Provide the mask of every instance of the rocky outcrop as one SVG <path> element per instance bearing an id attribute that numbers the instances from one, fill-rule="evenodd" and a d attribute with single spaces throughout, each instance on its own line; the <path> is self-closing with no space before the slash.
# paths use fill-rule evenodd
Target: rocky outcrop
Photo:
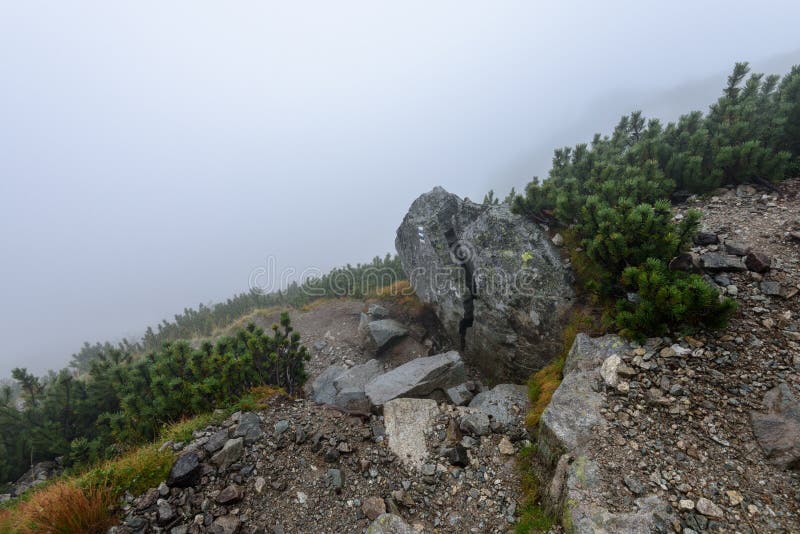
<path id="1" fill-rule="evenodd" d="M 611 512 L 603 506 L 605 488 L 600 466 L 589 455 L 592 440 L 607 423 L 601 412 L 605 399 L 602 391 L 617 381 L 609 376 L 620 368 L 619 354 L 630 348 L 621 338 L 611 335 L 593 339 L 583 334 L 578 334 L 564 364 L 564 378 L 541 417 L 537 453 L 544 468 L 546 490 L 544 497 L 547 506 L 561 517 L 563 525 L 568 532 L 583 533 L 609 532 L 644 533 L 671 531 L 671 507 L 656 495 L 644 496 L 635 499 L 633 508 L 628 512 Z M 604 366 L 608 360 L 613 363 Z"/>
<path id="2" fill-rule="evenodd" d="M 444 400 L 446 389 L 462 383 L 466 380 L 466 371 L 459 352 L 451 351 L 446 353 L 415 359 L 369 381 L 365 387 L 366 395 L 374 406 L 382 406 L 388 401 L 401 397 L 424 397 L 437 396 Z"/>
<path id="3" fill-rule="evenodd" d="M 546 234 L 539 226 L 511 213 L 507 205 L 482 205 L 467 201 L 438 187 L 414 201 L 397 232 L 396 247 L 403 265 L 418 296 L 434 307 L 441 322 L 451 338 L 461 349 L 467 361 L 490 377 L 501 379 L 518 379 L 545 365 L 559 350 L 562 319 L 572 303 L 573 292 L 571 272 Z"/>
<path id="4" fill-rule="evenodd" d="M 393 341 L 408 334 L 408 330 L 404 325 L 393 319 L 381 319 L 367 323 L 366 328 L 371 340 L 375 347 L 376 351 L 380 351 Z"/>
<path id="5" fill-rule="evenodd" d="M 800 471 L 800 404 L 788 384 L 782 383 L 766 393 L 763 402 L 767 409 L 767 413 L 751 412 L 751 420 L 754 433 L 757 440 L 769 462 L 781 468 Z"/>
<path id="6" fill-rule="evenodd" d="M 43 483 L 59 475 L 62 471 L 62 467 L 58 461 L 44 461 L 36 464 L 19 478 L 11 487 L 11 496 L 17 496 L 21 495 L 30 489 Z"/>

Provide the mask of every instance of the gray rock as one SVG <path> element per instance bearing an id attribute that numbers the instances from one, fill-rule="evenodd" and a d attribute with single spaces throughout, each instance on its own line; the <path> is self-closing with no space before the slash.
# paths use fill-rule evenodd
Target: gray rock
<path id="1" fill-rule="evenodd" d="M 340 490 L 343 486 L 343 478 L 341 470 L 337 469 L 329 469 L 326 476 L 332 488 L 336 490 Z"/>
<path id="2" fill-rule="evenodd" d="M 239 519 L 232 515 L 225 515 L 215 519 L 211 527 L 211 532 L 214 534 L 235 534 L 239 529 L 241 523 Z"/>
<path id="3" fill-rule="evenodd" d="M 217 466 L 221 470 L 227 469 L 230 465 L 239 460 L 242 456 L 244 448 L 244 439 L 240 437 L 239 438 L 231 439 L 226 442 L 222 449 L 211 458 L 211 462 Z"/>
<path id="4" fill-rule="evenodd" d="M 526 386 L 511 384 L 499 384 L 490 390 L 479 393 L 470 403 L 469 407 L 479 410 L 491 418 L 493 422 L 509 427 L 520 423 L 527 411 L 529 404 L 528 394 Z"/>
<path id="5" fill-rule="evenodd" d="M 368 314 L 371 318 L 376 320 L 381 319 L 386 319 L 389 315 L 389 311 L 385 307 L 378 304 L 371 304 L 368 308 Z"/>
<path id="6" fill-rule="evenodd" d="M 571 272 L 540 226 L 512 213 L 507 205 L 483 205 L 469 202 L 438 187 L 414 200 L 397 232 L 396 248 L 416 293 L 422 301 L 432 305 L 452 341 L 461 346 L 466 360 L 488 376 L 497 379 L 527 377 L 531 372 L 544 366 L 559 351 L 561 327 L 574 297 Z"/>
<path id="7" fill-rule="evenodd" d="M 455 446 L 444 450 L 442 455 L 446 458 L 451 465 L 462 467 L 469 465 L 469 457 L 466 448 L 459 443 Z"/>
<path id="8" fill-rule="evenodd" d="M 257 414 L 250 412 L 246 412 L 241 414 L 238 425 L 235 430 L 233 436 L 234 438 L 243 437 L 245 444 L 251 444 L 259 440 L 264 434 L 260 426 L 260 419 Z"/>
<path id="9" fill-rule="evenodd" d="M 739 242 L 731 241 L 725 241 L 725 250 L 728 254 L 738 256 L 746 256 L 750 251 L 750 246 Z"/>
<path id="10" fill-rule="evenodd" d="M 791 469 L 800 471 L 800 404 L 789 385 L 784 382 L 765 393 L 763 403 L 768 412 L 750 412 L 751 422 L 755 436 L 770 463 L 784 469 Z"/>
<path id="11" fill-rule="evenodd" d="M 179 457 L 174 463 L 171 469 L 166 482 L 169 487 L 189 487 L 194 485 L 198 482 L 201 475 L 201 469 L 199 456 L 195 453 L 188 453 Z"/>
<path id="12" fill-rule="evenodd" d="M 323 404 L 334 404 L 337 393 L 334 384 L 334 380 L 347 370 L 344 366 L 335 365 L 327 368 L 313 381 L 307 389 L 308 396 L 318 403 Z"/>
<path id="13" fill-rule="evenodd" d="M 436 401 L 428 399 L 401 398 L 388 401 L 383 407 L 385 430 L 389 447 L 403 464 L 410 467 L 419 468 L 428 457 L 428 453 L 425 435 L 425 431 L 432 427 L 439 412 Z"/>
<path id="14" fill-rule="evenodd" d="M 416 534 L 417 531 L 408 525 L 400 516 L 393 514 L 382 514 L 371 523 L 366 532 L 366 534 Z"/>
<path id="15" fill-rule="evenodd" d="M 157 520 L 160 525 L 165 525 L 169 523 L 173 520 L 175 516 L 175 512 L 171 506 L 167 501 L 163 500 L 159 500 L 157 507 Z"/>
<path id="16" fill-rule="evenodd" d="M 760 288 L 762 293 L 769 296 L 781 296 L 782 292 L 781 284 L 779 282 L 767 280 L 765 280 L 760 283 Z"/>
<path id="17" fill-rule="evenodd" d="M 225 443 L 229 438 L 229 430 L 226 428 L 214 433 L 204 445 L 204 449 L 210 454 L 212 454 L 216 452 L 223 447 Z"/>
<path id="18" fill-rule="evenodd" d="M 751 271 L 759 273 L 764 273 L 770 270 L 771 266 L 771 257 L 763 253 L 754 251 L 747 254 L 744 261 L 747 268 Z"/>
<path id="19" fill-rule="evenodd" d="M 233 504 L 241 501 L 244 497 L 244 489 L 238 485 L 232 484 L 220 491 L 215 500 L 218 504 L 225 505 Z"/>
<path id="20" fill-rule="evenodd" d="M 578 533 L 617 532 L 633 533 L 670 532 L 673 512 L 670 505 L 657 496 L 636 499 L 631 511 L 611 512 L 597 504 L 604 501 L 604 486 L 598 465 L 586 457 L 585 448 L 591 446 L 592 439 L 607 423 L 600 411 L 605 397 L 600 393 L 605 386 L 600 370 L 603 363 L 613 354 L 622 354 L 631 348 L 619 336 L 609 335 L 594 339 L 579 333 L 565 361 L 562 381 L 541 417 L 537 453 L 542 464 L 551 466 L 551 479 L 543 496 L 548 508 L 561 511 L 563 524 L 570 524 L 570 531 Z M 624 482 L 635 494 L 645 489 L 637 480 L 625 478 Z"/>
<path id="21" fill-rule="evenodd" d="M 374 406 L 380 406 L 392 399 L 403 397 L 426 397 L 438 391 L 443 399 L 445 390 L 456 385 L 464 382 L 467 378 L 464 364 L 459 353 L 455 351 L 451 351 L 433 356 L 417 358 L 386 373 L 373 378 L 365 386 L 365 393 Z"/>
<path id="22" fill-rule="evenodd" d="M 696 235 L 694 239 L 695 244 L 702 246 L 706 246 L 715 244 L 719 244 L 719 240 L 716 234 L 711 232 L 700 231 Z"/>
<path id="23" fill-rule="evenodd" d="M 473 398 L 473 394 L 468 388 L 466 383 L 463 383 L 446 390 L 446 394 L 449 400 L 456 406 L 460 406 L 468 404 Z"/>
<path id="24" fill-rule="evenodd" d="M 488 435 L 491 431 L 490 421 L 488 415 L 479 411 L 478 412 L 468 413 L 463 416 L 460 423 L 460 429 L 473 436 L 481 436 Z"/>
<path id="25" fill-rule="evenodd" d="M 378 351 L 386 347 L 392 341 L 408 334 L 408 329 L 403 325 L 397 321 L 392 319 L 383 319 L 369 322 L 367 326 L 367 330 L 372 341 Z"/>
<path id="26" fill-rule="evenodd" d="M 282 434 L 288 430 L 290 426 L 289 421 L 285 420 L 280 420 L 274 424 L 273 428 L 276 436 Z"/>
<path id="27" fill-rule="evenodd" d="M 332 404 L 345 408 L 351 408 L 356 403 L 366 398 L 365 387 L 368 382 L 379 375 L 383 373 L 383 365 L 378 359 L 372 359 L 363 364 L 354 366 L 341 374 L 334 379 L 333 383 L 335 394 Z"/>
<path id="28" fill-rule="evenodd" d="M 386 512 L 386 506 L 384 500 L 380 497 L 373 496 L 365 498 L 362 504 L 362 510 L 364 513 L 370 520 L 374 520 Z"/>
<path id="29" fill-rule="evenodd" d="M 706 271 L 713 272 L 737 272 L 746 271 L 747 269 L 740 257 L 722 255 L 715 252 L 708 252 L 700 256 L 700 260 L 701 264 Z"/>

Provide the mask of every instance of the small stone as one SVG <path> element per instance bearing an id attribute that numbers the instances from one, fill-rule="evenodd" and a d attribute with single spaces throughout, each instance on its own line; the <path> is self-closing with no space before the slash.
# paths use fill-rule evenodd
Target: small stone
<path id="1" fill-rule="evenodd" d="M 512 455 L 516 453 L 515 449 L 513 445 L 508 438 L 509 437 L 504 436 L 501 440 L 498 446 L 499 452 L 504 455 Z"/>
<path id="2" fill-rule="evenodd" d="M 303 492 L 297 492 L 297 499 L 299 504 L 306 504 L 308 499 L 307 495 Z"/>
<path id="3" fill-rule="evenodd" d="M 451 465 L 462 467 L 469 465 L 469 459 L 467 451 L 465 447 L 459 444 L 451 448 L 446 449 L 443 455 L 448 460 Z"/>
<path id="4" fill-rule="evenodd" d="M 157 515 L 158 524 L 165 525 L 171 522 L 175 516 L 174 511 L 168 502 L 161 499 L 158 504 Z"/>
<path id="5" fill-rule="evenodd" d="M 436 472 L 436 466 L 433 464 L 423 464 L 420 470 L 421 474 L 424 476 L 434 476 Z"/>
<path id="6" fill-rule="evenodd" d="M 745 258 L 745 264 L 749 270 L 758 273 L 764 273 L 770 270 L 771 266 L 771 257 L 761 252 L 749 252 Z"/>
<path id="7" fill-rule="evenodd" d="M 199 480 L 201 473 L 201 469 L 199 456 L 195 453 L 188 453 L 179 457 L 173 465 L 168 476 L 166 483 L 169 487 L 189 487 L 195 485 Z"/>
<path id="8" fill-rule="evenodd" d="M 736 256 L 743 256 L 747 255 L 750 251 L 750 247 L 742 243 L 737 242 L 733 241 L 725 241 L 725 249 L 727 253 Z"/>
<path id="9" fill-rule="evenodd" d="M 244 439 L 240 436 L 239 438 L 231 439 L 226 442 L 222 449 L 211 458 L 211 462 L 218 466 L 222 470 L 226 469 L 241 458 L 244 450 Z"/>
<path id="10" fill-rule="evenodd" d="M 738 491 L 734 490 L 729 490 L 725 492 L 728 497 L 731 506 L 737 506 L 743 502 L 743 498 L 742 494 Z"/>
<path id="11" fill-rule="evenodd" d="M 374 520 L 386 512 L 386 506 L 383 498 L 372 496 L 364 499 L 361 508 L 363 512 L 370 520 Z"/>
<path id="12" fill-rule="evenodd" d="M 274 431 L 275 435 L 280 435 L 289 429 L 290 423 L 286 420 L 281 420 L 274 424 Z"/>
<path id="13" fill-rule="evenodd" d="M 337 469 L 329 469 L 327 472 L 327 478 L 331 486 L 338 492 L 343 486 L 343 478 L 341 470 Z"/>
<path id="14" fill-rule="evenodd" d="M 234 485 L 229 485 L 220 492 L 215 499 L 218 504 L 225 505 L 232 504 L 241 501 L 244 496 L 244 490 L 240 486 Z"/>
<path id="15" fill-rule="evenodd" d="M 170 490 L 166 483 L 162 482 L 161 482 L 158 487 L 158 492 L 161 497 L 166 497 L 169 493 Z"/>
<path id="16" fill-rule="evenodd" d="M 481 436 L 489 434 L 491 429 L 489 418 L 484 412 L 476 412 L 465 415 L 461 420 L 460 429 L 474 436 Z"/>
<path id="17" fill-rule="evenodd" d="M 724 514 L 721 508 L 707 498 L 702 497 L 697 500 L 696 507 L 697 511 L 704 515 L 708 517 L 717 518 L 722 518 Z"/>
<path id="18" fill-rule="evenodd" d="M 564 240 L 563 236 L 559 233 L 556 233 L 551 240 L 554 245 L 558 247 L 560 247 L 564 245 Z"/>
<path id="19" fill-rule="evenodd" d="M 635 478 L 629 476 L 625 476 L 623 480 L 625 485 L 633 494 L 637 495 L 641 495 L 645 492 L 645 488 L 643 484 Z"/>
<path id="20" fill-rule="evenodd" d="M 695 506 L 695 504 L 693 500 L 689 499 L 680 499 L 678 505 L 679 510 L 684 511 L 689 511 L 694 510 Z"/>
<path id="21" fill-rule="evenodd" d="M 258 494 L 261 494 L 266 484 L 266 480 L 262 477 L 258 477 L 255 482 L 255 489 Z"/>

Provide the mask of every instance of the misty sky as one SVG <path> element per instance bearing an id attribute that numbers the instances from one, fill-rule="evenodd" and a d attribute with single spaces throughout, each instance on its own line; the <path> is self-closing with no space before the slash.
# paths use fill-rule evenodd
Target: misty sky
<path id="1" fill-rule="evenodd" d="M 197 303 L 219 300 L 247 289 L 249 273 L 272 254 L 282 267 L 326 269 L 349 262 L 362 262 L 392 250 L 395 230 L 413 198 L 437 185 L 477 200 L 491 187 L 503 195 L 512 185 L 523 186 L 533 174 L 546 175 L 553 147 L 589 140 L 595 131 L 607 132 L 621 114 L 639 108 L 671 119 L 690 108 L 704 109 L 718 93 L 734 60 L 750 60 L 756 68 L 782 73 L 800 59 L 800 3 L 708 1 L 632 2 L 251 2 L 151 1 L 106 2 L 7 0 L 0 5 L 0 335 L 0 378 L 19 365 L 39 372 L 63 366 L 84 340 L 117 340 Z"/>

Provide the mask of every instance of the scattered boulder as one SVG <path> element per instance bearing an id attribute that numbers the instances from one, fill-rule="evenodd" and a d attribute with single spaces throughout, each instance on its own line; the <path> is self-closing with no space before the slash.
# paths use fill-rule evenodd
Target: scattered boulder
<path id="1" fill-rule="evenodd" d="M 436 401 L 429 399 L 398 398 L 387 402 L 383 405 L 385 433 L 388 439 L 388 446 L 405 465 L 419 469 L 428 457 L 428 452 L 424 433 L 432 424 L 439 412 Z"/>
<path id="2" fill-rule="evenodd" d="M 695 235 L 694 239 L 694 243 L 699 246 L 705 246 L 717 244 L 719 243 L 719 239 L 717 235 L 712 232 L 700 231 Z"/>
<path id="3" fill-rule="evenodd" d="M 746 256 L 750 251 L 751 247 L 745 244 L 733 241 L 725 241 L 725 250 L 728 254 L 736 256 Z"/>
<path id="4" fill-rule="evenodd" d="M 771 266 L 771 257 L 761 252 L 749 252 L 745 258 L 745 266 L 751 271 L 758 273 L 764 273 L 770 270 Z"/>
<path id="5" fill-rule="evenodd" d="M 229 430 L 226 428 L 220 430 L 213 434 L 203 446 L 206 451 L 210 454 L 212 454 L 216 452 L 222 448 L 229 438 Z"/>
<path id="6" fill-rule="evenodd" d="M 385 307 L 378 304 L 371 304 L 368 308 L 368 314 L 371 318 L 375 320 L 384 319 L 389 317 L 389 311 Z"/>
<path id="7" fill-rule="evenodd" d="M 460 429 L 470 435 L 478 437 L 488 435 L 491 431 L 490 421 L 488 416 L 482 412 L 478 411 L 476 412 L 468 413 L 463 416 L 460 423 Z"/>
<path id="8" fill-rule="evenodd" d="M 225 505 L 233 504 L 240 501 L 244 498 L 244 489 L 240 486 L 233 484 L 225 487 L 217 496 L 215 500 L 218 504 Z"/>
<path id="9" fill-rule="evenodd" d="M 447 389 L 445 393 L 452 404 L 459 406 L 466 405 L 472 400 L 474 396 L 465 382 L 456 386 Z"/>
<path id="10" fill-rule="evenodd" d="M 240 436 L 239 438 L 231 439 L 226 442 L 222 449 L 211 458 L 211 462 L 217 466 L 221 470 L 227 469 L 230 465 L 239 460 L 242 456 L 244 448 L 244 439 Z"/>
<path id="11" fill-rule="evenodd" d="M 334 380 L 348 369 L 344 366 L 334 365 L 325 369 L 306 389 L 308 396 L 314 399 L 315 402 L 322 404 L 334 404 L 337 392 L 334 385 Z"/>
<path id="12" fill-rule="evenodd" d="M 198 454 L 194 453 L 187 453 L 177 458 L 171 469 L 166 482 L 167 486 L 172 487 L 189 487 L 195 485 L 199 480 L 202 471 Z"/>
<path id="13" fill-rule="evenodd" d="M 259 440 L 264 434 L 260 426 L 261 422 L 257 414 L 250 412 L 246 412 L 241 414 L 238 425 L 234 431 L 233 438 L 241 437 L 244 438 L 244 443 L 249 445 Z"/>
<path id="14" fill-rule="evenodd" d="M 518 424 L 526 414 L 529 404 L 529 400 L 526 386 L 511 384 L 499 384 L 492 389 L 480 393 L 470 402 L 469 407 L 476 409 L 485 414 L 495 423 L 508 427 Z"/>
<path id="15" fill-rule="evenodd" d="M 365 498 L 362 504 L 362 511 L 370 520 L 374 520 L 386 512 L 386 506 L 384 500 L 380 497 L 373 496 Z"/>
<path id="16" fill-rule="evenodd" d="M 372 321 L 367 324 L 367 330 L 371 340 L 374 344 L 377 351 L 384 349 L 391 341 L 403 337 L 408 334 L 408 329 L 403 325 L 397 321 L 392 319 L 382 319 L 380 320 Z"/>
<path id="17" fill-rule="evenodd" d="M 372 359 L 363 364 L 354 366 L 342 373 L 333 380 L 333 386 L 336 393 L 333 402 L 329 403 L 344 408 L 353 408 L 355 403 L 366 398 L 365 387 L 368 382 L 379 375 L 383 373 L 383 365 L 378 359 Z"/>
<path id="18" fill-rule="evenodd" d="M 701 264 L 706 271 L 713 272 L 737 272 L 746 271 L 747 269 L 740 257 L 723 255 L 716 252 L 708 252 L 701 255 L 700 260 Z"/>
<path id="19" fill-rule="evenodd" d="M 393 514 L 381 514 L 368 528 L 365 534 L 417 534 L 417 531 L 408 525 L 400 516 Z"/>
<path id="20" fill-rule="evenodd" d="M 365 393 L 374 406 L 383 406 L 387 401 L 401 397 L 426 397 L 438 392 L 443 399 L 445 390 L 463 382 L 467 379 L 464 364 L 459 353 L 455 351 L 451 351 L 433 356 L 417 358 L 390 371 L 372 378 L 365 386 Z"/>
<path id="21" fill-rule="evenodd" d="M 751 412 L 750 417 L 755 436 L 769 462 L 781 468 L 800 471 L 800 404 L 787 383 L 782 383 L 766 393 L 762 401 L 768 412 Z"/>
<path id="22" fill-rule="evenodd" d="M 561 327 L 574 297 L 571 271 L 540 226 L 512 213 L 507 205 L 483 205 L 467 201 L 438 187 L 414 200 L 397 232 L 396 249 L 419 299 L 433 306 L 444 328 L 454 343 L 460 345 L 467 361 L 488 376 L 497 379 L 520 378 L 546 365 L 559 349 Z"/>

